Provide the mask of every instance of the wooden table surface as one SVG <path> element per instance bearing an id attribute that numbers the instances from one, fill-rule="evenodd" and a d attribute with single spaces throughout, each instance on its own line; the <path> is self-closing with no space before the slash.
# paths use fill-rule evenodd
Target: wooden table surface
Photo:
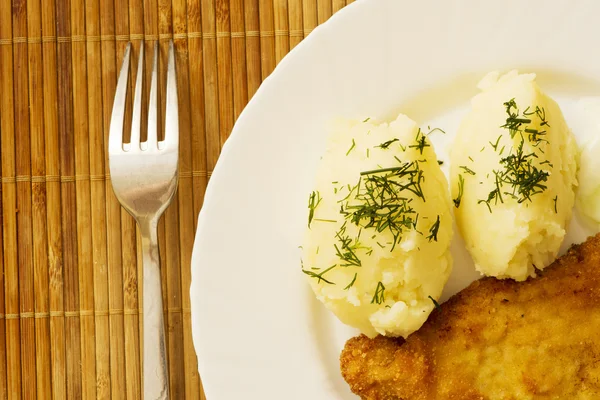
<path id="1" fill-rule="evenodd" d="M 204 399 L 191 333 L 189 289 L 191 256 L 197 218 L 207 183 L 222 147 L 239 113 L 282 57 L 316 27 L 351 0 L 0 0 L 0 167 L 1 171 L 0 290 L 0 399 L 141 399 L 141 300 L 139 240 L 133 220 L 120 207 L 112 192 L 105 151 L 117 73 L 128 40 L 134 44 L 132 72 L 134 78 L 140 44 L 145 40 L 147 66 L 152 56 L 152 42 L 159 39 L 161 76 L 163 80 L 169 39 L 174 39 L 178 72 L 180 120 L 180 182 L 178 194 L 159 225 L 171 398 L 176 399 Z"/>

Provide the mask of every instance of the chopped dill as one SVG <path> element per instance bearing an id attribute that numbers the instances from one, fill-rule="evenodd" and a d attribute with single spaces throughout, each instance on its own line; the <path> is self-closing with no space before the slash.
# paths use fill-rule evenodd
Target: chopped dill
<path id="1" fill-rule="evenodd" d="M 424 148 L 429 147 L 431 146 L 426 141 L 426 135 L 423 134 L 420 128 L 419 128 L 416 136 L 415 139 L 416 144 L 407 146 L 410 148 L 416 148 L 420 153 L 422 156 Z"/>
<path id="2" fill-rule="evenodd" d="M 361 261 L 356 254 L 356 250 L 361 248 L 358 238 L 352 239 L 346 233 L 346 223 L 344 223 L 340 229 L 336 234 L 336 238 L 340 243 L 340 247 L 338 244 L 334 244 L 336 254 L 340 260 L 345 262 L 339 266 L 345 267 L 348 266 L 362 266 Z"/>
<path id="3" fill-rule="evenodd" d="M 478 204 L 485 203 L 491 213 L 491 205 L 503 201 L 503 195 L 513 199 L 520 203 L 531 200 L 531 196 L 543 192 L 547 187 L 546 183 L 550 174 L 541 167 L 546 164 L 552 169 L 552 165 L 547 159 L 535 165 L 535 161 L 540 157 L 535 151 L 528 152 L 523 149 L 526 141 L 543 155 L 544 152 L 540 145 L 548 142 L 545 138 L 546 130 L 538 129 L 530 125 L 533 121 L 534 116 L 538 118 L 540 127 L 549 126 L 544 108 L 537 106 L 533 110 L 530 105 L 521 114 L 514 98 L 503 104 L 507 115 L 506 122 L 500 127 L 507 129 L 512 140 L 519 133 L 520 141 L 516 149 L 511 147 L 509 154 L 500 160 L 501 170 L 493 170 L 495 187 L 488 195 L 487 199 L 478 200 Z M 497 140 L 496 145 L 492 145 L 496 151 L 499 141 Z M 503 154 L 505 147 L 501 148 L 499 155 Z"/>
<path id="4" fill-rule="evenodd" d="M 428 131 L 427 135 L 433 134 L 431 133 L 438 131 L 442 133 L 442 134 L 446 134 L 446 132 L 440 128 L 435 128 L 431 129 L 428 125 L 429 133 Z"/>
<path id="5" fill-rule="evenodd" d="M 440 224 L 440 219 L 439 215 L 438 215 L 436 220 L 431 227 L 429 231 L 430 235 L 426 237 L 429 241 L 430 242 L 433 240 L 437 242 L 437 237 Z"/>
<path id="6" fill-rule="evenodd" d="M 337 222 L 336 220 L 326 219 L 322 219 L 314 218 L 313 221 L 324 222 L 332 223 L 336 223 Z"/>
<path id="7" fill-rule="evenodd" d="M 553 200 L 554 202 L 554 210 L 556 214 L 557 212 L 557 202 L 558 196 L 557 194 Z"/>
<path id="8" fill-rule="evenodd" d="M 441 307 L 437 301 L 431 296 L 429 294 L 428 298 L 433 302 L 435 309 L 441 312 Z"/>
<path id="9" fill-rule="evenodd" d="M 416 212 L 411 205 L 412 199 L 406 196 L 407 191 L 424 200 L 422 185 L 424 178 L 418 162 L 405 162 L 397 166 L 361 172 L 361 176 L 354 199 L 346 201 L 341 207 L 340 212 L 348 220 L 354 224 L 363 228 L 372 228 L 379 232 L 389 231 L 394 239 L 390 252 L 395 246 L 401 239 L 402 235 L 406 230 L 413 229 L 413 223 L 416 216 Z"/>
<path id="10" fill-rule="evenodd" d="M 394 143 L 399 141 L 399 139 L 395 138 L 391 140 L 390 140 L 380 144 L 380 145 L 374 147 L 377 147 L 383 149 L 388 149 L 390 145 Z"/>
<path id="11" fill-rule="evenodd" d="M 540 120 L 540 126 L 546 126 L 550 127 L 546 119 L 546 115 L 545 110 L 543 107 L 536 106 L 536 109 L 532 111 L 529 111 L 531 107 L 527 107 L 523 112 L 524 117 L 525 116 L 530 116 L 535 114 Z"/>
<path id="12" fill-rule="evenodd" d="M 504 202 L 502 196 L 501 188 L 502 186 L 502 182 L 500 178 L 500 173 L 495 170 L 493 172 L 495 176 L 495 189 L 489 192 L 487 200 L 479 200 L 477 204 L 485 203 L 490 213 L 492 212 L 490 203 L 493 201 L 496 205 L 499 200 L 502 204 Z M 507 192 L 504 193 L 507 194 Z"/>
<path id="13" fill-rule="evenodd" d="M 314 272 L 309 270 L 302 269 L 302 272 L 309 276 L 310 277 L 317 279 L 317 283 L 319 283 L 322 281 L 328 284 L 335 284 L 335 283 L 324 278 L 325 273 L 326 273 L 337 267 L 337 264 L 334 264 L 334 265 L 317 274 L 317 273 Z"/>
<path id="14" fill-rule="evenodd" d="M 341 203 L 349 199 L 353 192 L 358 189 L 358 185 L 351 187 L 348 183 L 347 187 L 349 192 L 346 196 L 346 197 L 340 200 L 338 200 L 338 203 Z M 339 189 L 340 191 L 345 188 L 343 186 Z M 360 185 L 360 181 L 359 179 L 359 183 Z"/>
<path id="15" fill-rule="evenodd" d="M 419 216 L 419 214 L 417 214 L 414 221 L 413 220 L 412 226 L 413 224 L 413 228 L 416 232 L 417 231 L 417 227 Z"/>
<path id="16" fill-rule="evenodd" d="M 504 158 L 499 162 L 505 167 L 505 171 L 500 176 L 502 182 L 511 186 L 513 190 L 513 194 L 519 193 L 519 203 L 528 200 L 530 201 L 532 195 L 543 192 L 548 187 L 543 183 L 546 182 L 549 176 L 549 172 L 539 169 L 533 165 L 533 160 L 538 158 L 535 153 L 525 153 L 523 149 L 524 140 L 522 140 L 519 145 L 515 153 Z"/>
<path id="17" fill-rule="evenodd" d="M 544 131 L 540 131 L 536 129 L 528 128 L 527 128 L 523 131 L 528 134 L 528 138 L 529 140 L 534 146 L 535 147 L 539 146 L 542 142 L 546 142 L 548 141 L 540 137 L 545 136 L 546 132 L 544 129 Z"/>
<path id="18" fill-rule="evenodd" d="M 371 304 L 382 304 L 385 300 L 385 288 L 382 282 L 380 280 L 377 285 L 375 293 L 371 301 Z"/>
<path id="19" fill-rule="evenodd" d="M 491 141 L 489 143 L 492 147 L 494 150 L 495 151 L 497 151 L 497 147 L 502 136 L 503 135 L 499 135 L 494 145 Z"/>
<path id="20" fill-rule="evenodd" d="M 465 166 L 460 166 L 459 168 L 463 169 L 464 172 L 471 175 L 476 175 L 476 173 L 472 170 L 469 168 Z"/>
<path id="21" fill-rule="evenodd" d="M 523 148 L 524 144 L 524 139 L 522 138 L 515 152 L 500 160 L 500 165 L 505 169 L 494 171 L 496 188 L 489 193 L 487 200 L 480 200 L 479 202 L 485 202 L 490 209 L 490 202 L 493 200 L 496 205 L 499 199 L 502 203 L 502 189 L 505 185 L 509 187 L 509 190 L 503 193 L 509 193 L 518 203 L 522 203 L 526 201 L 531 201 L 531 196 L 541 193 L 547 188 L 546 182 L 550 173 L 537 167 L 532 163 L 539 157 L 534 152 L 526 153 Z"/>
<path id="22" fill-rule="evenodd" d="M 464 188 L 464 179 L 462 175 L 463 174 L 459 174 L 458 179 L 458 193 L 457 197 L 453 200 L 455 207 L 457 208 L 460 206 L 463 194 Z"/>
<path id="23" fill-rule="evenodd" d="M 521 127 L 523 124 L 527 124 L 531 123 L 531 119 L 525 117 L 529 116 L 525 114 L 521 118 L 519 115 L 519 110 L 514 98 L 504 103 L 506 113 L 508 116 L 505 124 L 500 127 L 508 129 L 511 139 L 519 132 L 521 132 Z"/>
<path id="24" fill-rule="evenodd" d="M 355 273 L 353 278 L 351 282 L 343 289 L 346 290 L 347 290 L 351 288 L 354 284 L 357 278 L 357 273 Z"/>
<path id="25" fill-rule="evenodd" d="M 474 161 L 472 158 L 472 157 L 469 156 L 468 158 L 471 162 L 475 162 Z"/>
<path id="26" fill-rule="evenodd" d="M 365 123 L 368 122 L 370 119 L 370 117 L 367 117 L 366 119 L 361 122 Z"/>
<path id="27" fill-rule="evenodd" d="M 367 158 L 370 158 L 370 150 L 368 147 L 366 150 L 366 154 Z"/>
<path id="28" fill-rule="evenodd" d="M 438 162 L 438 166 L 439 164 L 440 166 L 444 164 L 444 161 L 440 160 L 436 161 Z"/>
<path id="29" fill-rule="evenodd" d="M 493 189 L 488 195 L 488 196 L 487 200 L 482 200 L 484 199 L 478 201 L 478 204 L 485 203 L 490 213 L 492 212 L 492 210 L 490 204 L 491 201 L 494 200 L 497 202 L 499 192 L 498 189 Z"/>
<path id="30" fill-rule="evenodd" d="M 317 191 L 313 191 L 309 196 L 308 209 L 309 207 L 308 227 L 310 228 L 311 223 L 314 217 L 314 213 L 317 207 L 320 203 L 322 199 L 319 192 Z"/>
<path id="31" fill-rule="evenodd" d="M 352 144 L 348 151 L 347 151 L 346 155 L 347 157 L 354 148 L 355 148 L 356 144 L 354 138 L 352 140 Z"/>

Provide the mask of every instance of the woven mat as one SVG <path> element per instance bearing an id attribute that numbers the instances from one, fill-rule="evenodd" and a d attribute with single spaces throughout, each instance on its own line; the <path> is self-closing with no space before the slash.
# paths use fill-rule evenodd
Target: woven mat
<path id="1" fill-rule="evenodd" d="M 202 205 L 205 188 L 222 146 L 240 112 L 280 59 L 318 25 L 351 0 L 117 0 L 0 0 L 0 145 L 1 151 L 0 310 L 0 399 L 141 399 L 141 300 L 139 240 L 133 220 L 120 207 L 112 192 L 105 151 L 117 72 L 128 40 L 134 43 L 133 67 L 142 41 L 146 40 L 146 64 L 150 65 L 152 40 L 160 40 L 160 66 L 166 65 L 168 39 L 174 38 L 178 71 L 181 155 L 179 192 L 159 227 L 171 395 L 172 399 L 204 399 L 191 334 L 189 289 L 191 256 L 197 215 Z"/>

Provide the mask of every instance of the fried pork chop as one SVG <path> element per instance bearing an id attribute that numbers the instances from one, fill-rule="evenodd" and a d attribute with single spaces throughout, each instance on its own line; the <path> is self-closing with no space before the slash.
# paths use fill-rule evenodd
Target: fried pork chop
<path id="1" fill-rule="evenodd" d="M 341 354 L 341 370 L 352 391 L 364 400 L 479 399 L 600 399 L 600 233 L 580 245 L 576 245 L 537 276 L 524 282 L 486 278 L 474 282 L 433 312 L 421 329 L 406 339 L 379 336 L 371 340 L 363 335 L 350 339 Z"/>

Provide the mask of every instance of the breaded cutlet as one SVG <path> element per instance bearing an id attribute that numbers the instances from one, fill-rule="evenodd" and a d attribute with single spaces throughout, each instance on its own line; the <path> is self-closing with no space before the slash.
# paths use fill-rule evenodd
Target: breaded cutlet
<path id="1" fill-rule="evenodd" d="M 371 339 L 363 335 L 350 339 L 341 354 L 341 372 L 353 392 L 365 400 L 520 399 L 600 399 L 600 233 L 579 245 L 572 246 L 570 250 L 534 278 L 521 282 L 484 278 L 474 282 L 436 309 L 422 328 L 405 339 L 379 336 Z"/>

